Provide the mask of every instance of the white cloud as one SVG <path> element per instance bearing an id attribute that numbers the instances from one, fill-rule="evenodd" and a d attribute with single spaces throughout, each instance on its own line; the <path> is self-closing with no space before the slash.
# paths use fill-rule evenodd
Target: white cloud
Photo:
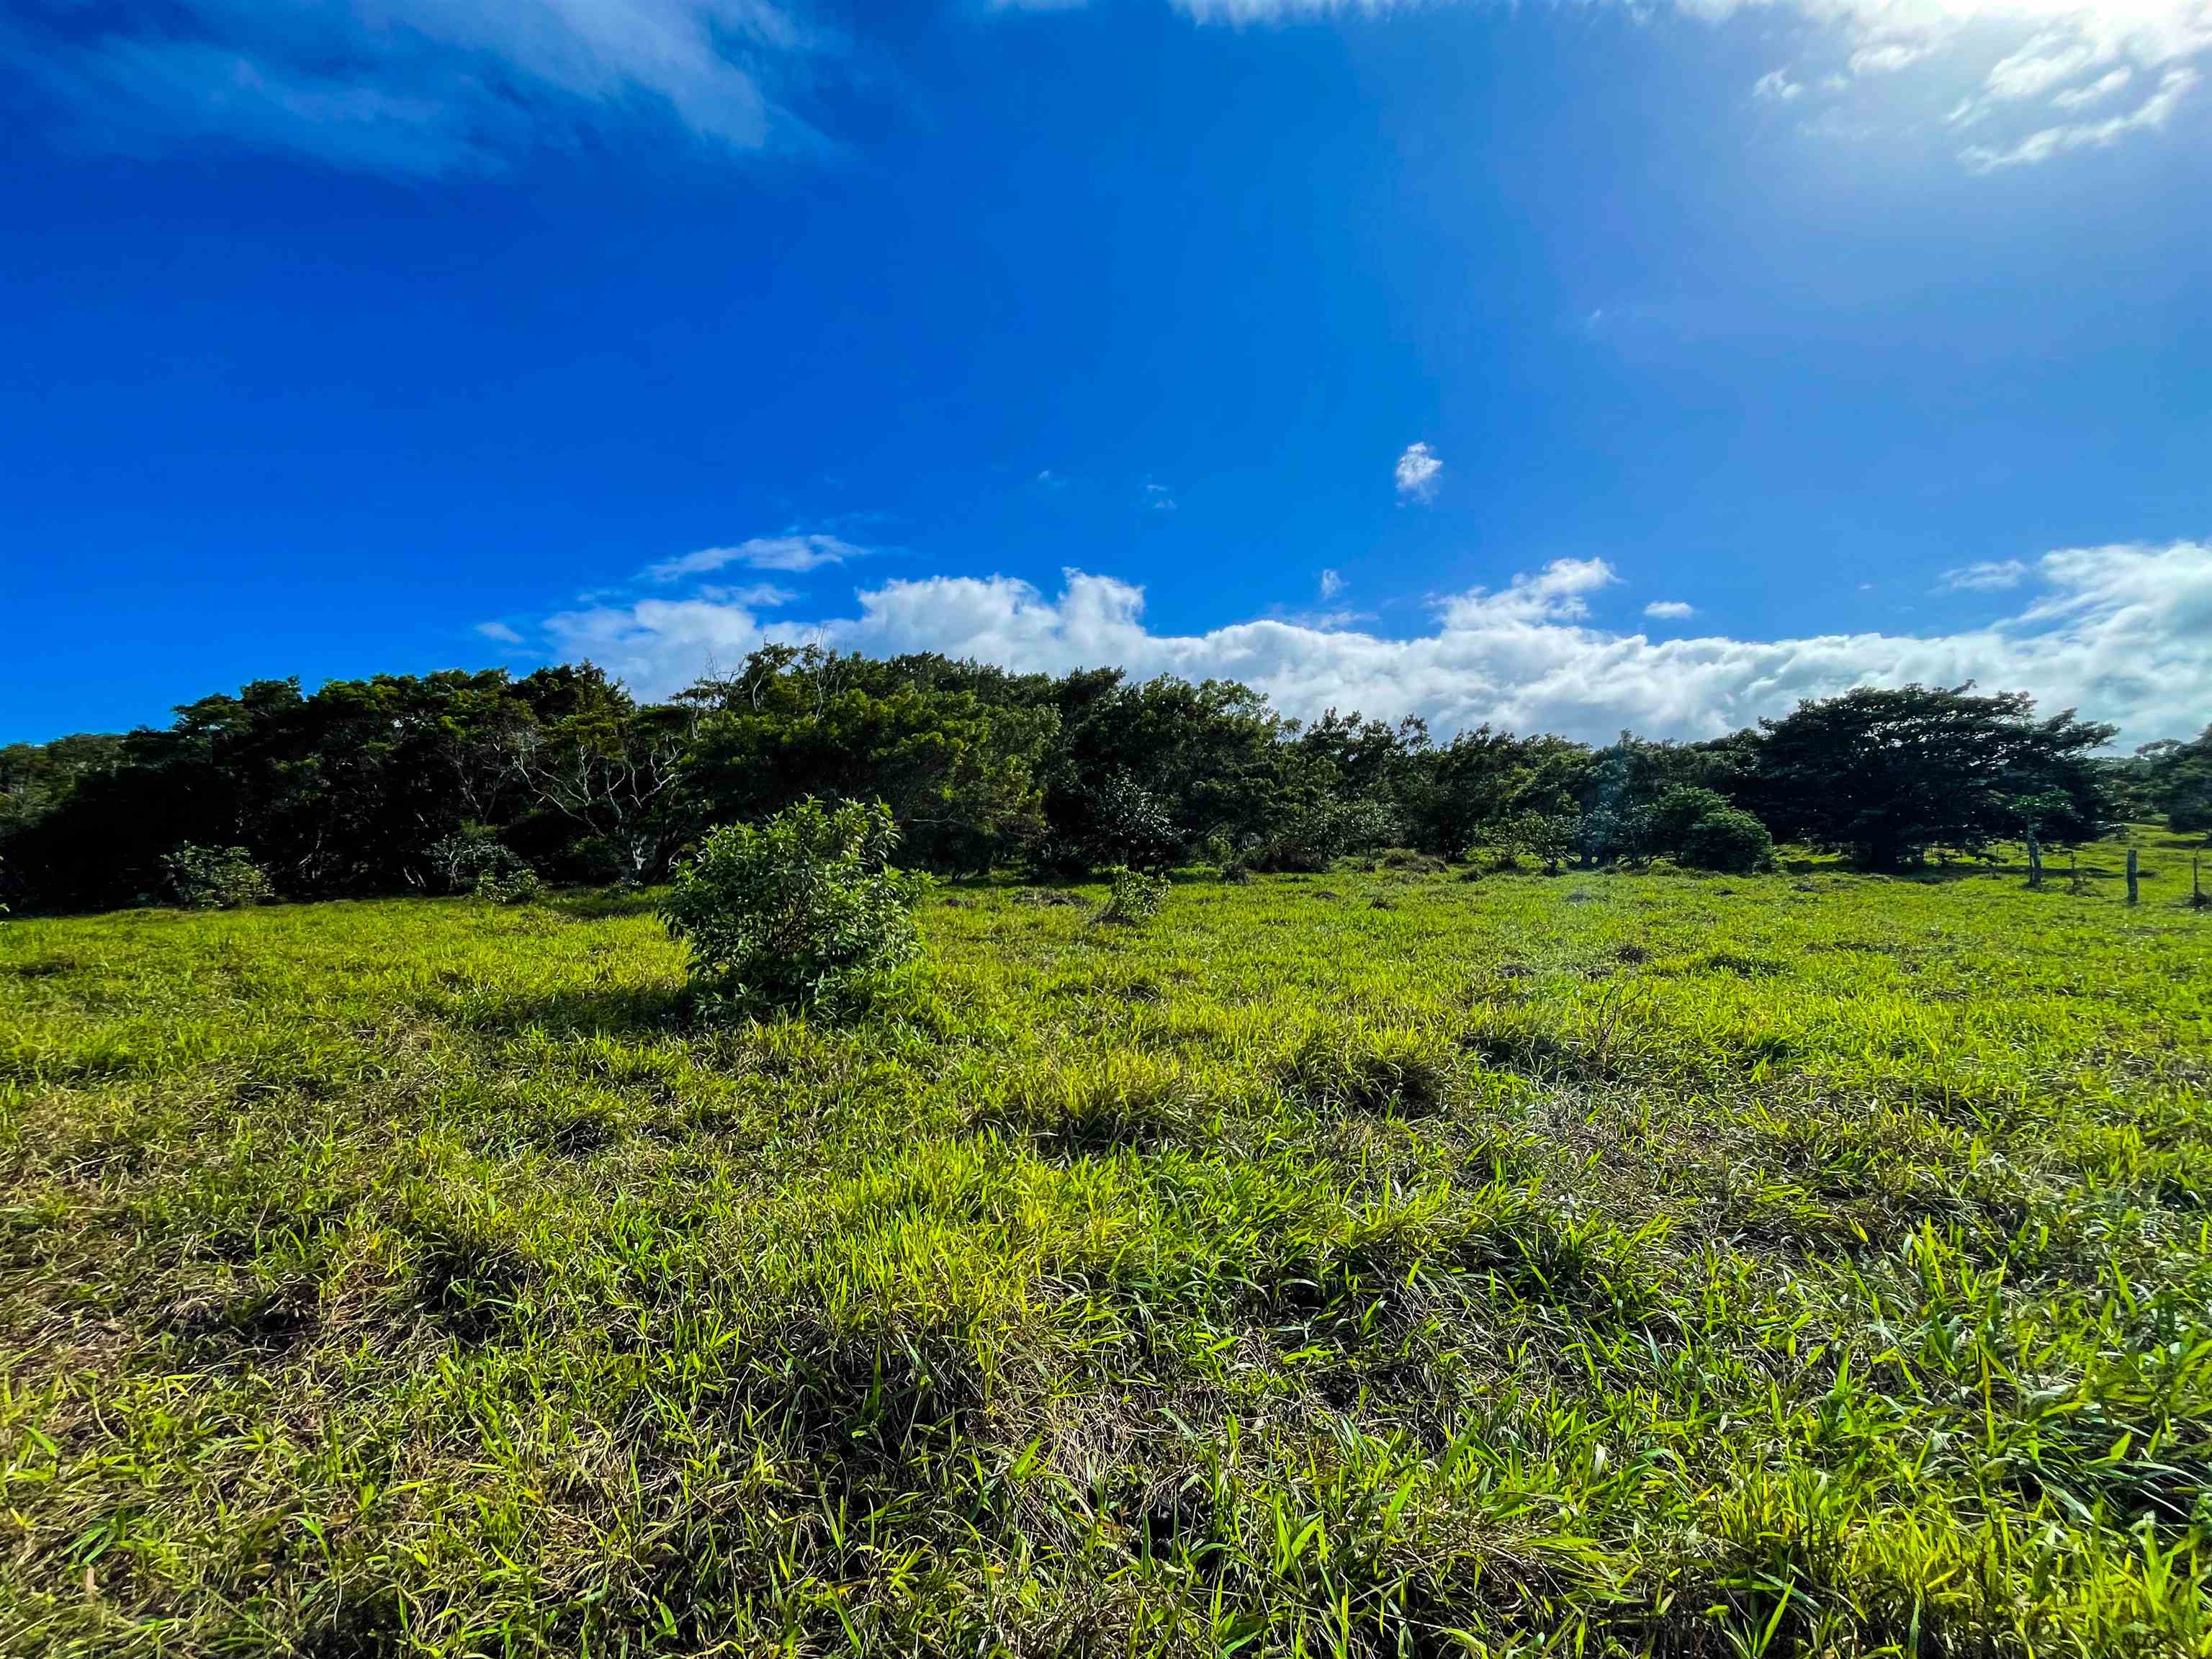
<path id="1" fill-rule="evenodd" d="M 1936 48 L 1933 43 L 1925 40 L 1892 40 L 1864 46 L 1853 52 L 1848 63 L 1852 74 L 1859 76 L 1896 73 L 1929 57 Z"/>
<path id="2" fill-rule="evenodd" d="M 762 583 L 738 587 L 702 586 L 692 597 L 720 605 L 732 605 L 750 609 L 778 608 L 793 603 L 799 596 L 793 591 L 774 584 Z"/>
<path id="3" fill-rule="evenodd" d="M 2108 97 L 2124 88 L 2132 79 L 2132 70 L 2125 64 L 2111 70 L 2089 84 L 2061 91 L 2053 96 L 2051 102 L 2057 107 L 2070 110 L 2083 107 Z"/>
<path id="4" fill-rule="evenodd" d="M 2167 70 L 2156 89 L 2130 112 L 2097 122 L 2051 126 L 2037 131 L 2008 147 L 1972 146 L 1960 151 L 1960 158 L 1972 171 L 1985 173 L 2008 167 L 2037 164 L 2073 149 L 2107 146 L 2130 133 L 2161 128 L 2200 77 L 2193 68 L 2181 66 Z"/>
<path id="5" fill-rule="evenodd" d="M 1616 580 L 1604 561 L 1559 561 L 1494 591 L 1476 589 L 1437 602 L 1433 631 L 1406 640 L 1273 619 L 1237 623 L 1194 635 L 1155 635 L 1143 623 L 1143 590 L 1110 577 L 1067 571 L 1055 596 L 1005 576 L 894 580 L 859 594 L 857 615 L 771 624 L 747 606 L 659 600 L 562 614 L 545 624 L 564 653 L 591 655 L 648 693 L 666 693 L 695 675 L 710 653 L 726 660 L 769 636 L 879 653 L 932 649 L 1040 672 L 1115 664 L 1136 673 L 1238 678 L 1267 693 L 1285 713 L 1310 716 L 1332 705 L 1382 715 L 1421 713 L 1444 733 L 1484 721 L 1601 739 L 1626 726 L 1653 736 L 1710 737 L 1860 684 L 1978 684 L 2033 691 L 2047 711 L 2069 706 L 2121 724 L 2127 742 L 2201 728 L 2212 688 L 2212 543 L 2126 544 L 2048 553 L 2031 568 L 2041 592 L 2013 617 L 1948 635 L 1838 634 L 1766 641 L 1711 637 L 1657 640 L 1589 625 L 1586 597 Z"/>
<path id="6" fill-rule="evenodd" d="M 2018 560 L 1982 562 L 1943 571 L 1937 591 L 1947 592 L 1996 592 L 2014 589 L 2028 578 L 2028 566 Z"/>
<path id="7" fill-rule="evenodd" d="M 2163 74 L 2159 90 L 2140 110 L 2107 124 L 2028 132 L 1961 155 L 1972 171 L 2046 159 L 2063 151 L 2112 143 L 2126 134 L 2158 129 L 2196 76 L 2176 81 L 2172 73 L 2212 50 L 2212 0 L 1673 0 L 1680 14 L 1717 23 L 1745 11 L 1791 13 L 1811 27 L 1813 42 L 1829 36 L 1847 70 L 1823 76 L 1818 83 L 1832 96 L 1853 94 L 1867 81 L 1895 76 L 1943 59 L 1942 76 L 1955 79 L 1962 70 L 1982 85 L 1953 112 L 1955 125 L 1973 125 L 2011 106 L 2048 95 L 2063 109 L 2120 93 L 2138 71 Z M 1375 15 L 1415 7 L 1421 0 L 1176 0 L 1200 24 L 1261 25 L 1346 15 Z M 1827 136 L 1856 136 L 1911 125 L 1912 118 L 1868 91 L 1851 116 L 1806 124 L 1806 131 Z M 1754 82 L 1755 96 L 1783 103 L 1802 97 L 1807 86 L 1785 70 L 1775 70 Z"/>
<path id="8" fill-rule="evenodd" d="M 1320 597 L 1324 600 L 1334 599 L 1344 591 L 1346 582 L 1338 571 L 1333 568 L 1324 568 L 1321 573 L 1318 585 Z"/>
<path id="9" fill-rule="evenodd" d="M 650 580 L 665 582 L 717 570 L 736 563 L 753 569 L 798 574 L 865 556 L 870 550 L 831 535 L 793 533 L 773 537 L 754 538 L 732 546 L 710 547 L 651 565 L 644 574 Z"/>
<path id="10" fill-rule="evenodd" d="M 1661 620 L 1686 620 L 1694 615 L 1694 607 L 1684 601 L 1674 600 L 1660 600 L 1649 603 L 1643 608 L 1645 617 Z"/>
<path id="11" fill-rule="evenodd" d="M 475 630 L 481 636 L 496 642 L 513 645 L 523 644 L 523 636 L 506 623 L 495 621 L 477 623 Z"/>
<path id="12" fill-rule="evenodd" d="M 1401 498 L 1410 498 L 1425 504 L 1434 501 L 1443 465 L 1425 441 L 1410 444 L 1396 460 L 1394 469 L 1395 487 Z"/>
<path id="13" fill-rule="evenodd" d="M 1145 502 L 1151 510 L 1172 513 L 1177 509 L 1177 503 L 1168 486 L 1148 481 L 1144 487 Z"/>
<path id="14" fill-rule="evenodd" d="M 225 137 L 305 153 L 343 167 L 411 174 L 496 165 L 507 155 L 641 104 L 657 106 L 700 137 L 744 150 L 763 146 L 775 125 L 799 129 L 772 106 L 762 78 L 769 63 L 823 44 L 769 0 L 180 0 L 163 8 L 102 9 L 68 30 L 39 28 L 34 10 L 0 25 L 0 53 L 64 111 L 80 138 L 129 149 L 155 138 Z"/>

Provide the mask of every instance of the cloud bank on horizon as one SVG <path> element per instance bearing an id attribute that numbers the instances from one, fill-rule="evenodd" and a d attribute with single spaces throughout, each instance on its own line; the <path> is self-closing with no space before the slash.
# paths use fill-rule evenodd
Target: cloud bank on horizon
<path id="1" fill-rule="evenodd" d="M 1266 693 L 1283 713 L 1308 719 L 1331 707 L 1384 716 L 1419 714 L 1442 735 L 1482 724 L 1603 740 L 1626 728 L 1648 737 L 1708 738 L 1786 712 L 1800 700 L 1869 684 L 1978 683 L 1987 688 L 2032 691 L 2046 714 L 2067 707 L 2120 726 L 2124 744 L 2196 732 L 2212 704 L 2212 541 L 2121 544 L 2051 551 L 2021 572 L 2036 591 L 2021 607 L 1979 628 L 1932 636 L 1863 633 L 1758 641 L 1716 636 L 1657 640 L 1595 624 L 1589 601 L 1621 579 L 1605 560 L 1559 560 L 1496 589 L 1475 588 L 1435 601 L 1433 630 L 1407 639 L 1273 618 L 1239 622 L 1192 635 L 1158 635 L 1145 623 L 1143 588 L 1109 576 L 1068 570 L 1056 595 L 1006 576 L 899 579 L 857 592 L 858 614 L 800 620 L 768 614 L 781 605 L 720 592 L 592 605 L 547 617 L 542 635 L 556 655 L 595 659 L 647 696 L 661 696 L 770 639 L 883 655 L 932 651 L 1034 672 L 1113 665 L 1135 675 L 1237 678 Z M 1652 611 L 1672 617 L 1681 602 L 1660 601 Z"/>

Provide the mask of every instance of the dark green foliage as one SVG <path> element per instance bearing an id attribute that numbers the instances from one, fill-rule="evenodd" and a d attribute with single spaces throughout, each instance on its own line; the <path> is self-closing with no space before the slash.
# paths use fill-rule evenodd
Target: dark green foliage
<path id="1" fill-rule="evenodd" d="M 1060 732 L 1060 714 L 1043 697 L 1048 681 L 1017 679 L 994 670 L 935 657 L 908 657 L 887 662 L 784 647 L 765 647 L 731 678 L 702 680 L 678 697 L 700 714 L 686 760 L 681 811 L 692 823 L 758 818 L 805 798 L 882 799 L 900 826 L 905 855 L 929 869 L 975 874 L 1012 861 L 1039 843 L 1045 830 L 1040 781 Z"/>
<path id="2" fill-rule="evenodd" d="M 1911 861 L 1929 848 L 1972 850 L 2033 830 L 2045 847 L 2065 847 L 2096 830 L 2119 801 L 2212 825 L 2212 738 L 2154 746 L 2126 762 L 2088 760 L 2106 729 L 2062 717 L 2039 723 L 2025 696 L 1970 697 L 1962 691 L 1865 692 L 1807 706 L 1765 733 L 1740 732 L 1714 743 L 1648 742 L 1627 734 L 1601 748 L 1480 726 L 1433 742 L 1418 720 L 1389 723 L 1332 709 L 1310 725 L 1282 719 L 1251 688 L 1221 681 L 1130 683 L 1116 670 L 1079 671 L 1056 679 L 921 654 L 884 660 L 773 645 L 659 704 L 643 703 L 586 662 L 513 679 L 501 672 L 333 681 L 308 696 L 293 681 L 261 681 L 185 706 L 166 728 L 0 748 L 0 868 L 17 910 L 94 908 L 141 902 L 164 889 L 161 858 L 177 841 L 242 848 L 286 896 L 475 890 L 477 842 L 493 842 L 550 882 L 651 886 L 713 825 L 759 820 L 807 799 L 884 801 L 915 866 L 962 876 L 1022 866 L 1068 877 L 1116 866 L 1160 872 L 1201 856 L 1227 878 L 1251 870 L 1313 872 L 1402 845 L 1437 859 L 1533 856 L 1547 870 L 1662 857 L 1698 862 L 1726 839 L 1735 869 L 1753 843 L 1739 819 L 1700 834 L 1696 861 L 1684 836 L 1717 810 L 1751 812 L 1771 832 L 1850 849 L 1877 866 Z"/>
<path id="3" fill-rule="evenodd" d="M 512 864 L 484 868 L 476 877 L 472 890 L 477 897 L 501 904 L 520 904 L 538 898 L 542 895 L 543 884 L 534 870 L 519 860 Z"/>
<path id="4" fill-rule="evenodd" d="M 2146 746 L 2151 799 L 2156 811 L 2167 818 L 2172 830 L 2187 833 L 2212 830 L 2212 725 L 2189 743 L 2172 742 Z"/>
<path id="5" fill-rule="evenodd" d="M 913 912 L 924 888 L 921 880 L 889 866 L 898 836 L 887 805 L 847 801 L 831 807 L 809 798 L 756 825 L 727 824 L 708 834 L 696 855 L 678 866 L 659 911 L 672 935 L 686 945 L 696 976 L 744 1000 L 807 1003 L 841 999 L 864 991 L 884 974 L 915 957 L 919 949 Z"/>
<path id="6" fill-rule="evenodd" d="M 2107 809 L 2088 753 L 2109 741 L 2114 728 L 2076 720 L 2070 710 L 2039 722 L 2027 693 L 1973 696 L 1970 685 L 1948 690 L 1911 686 L 1893 690 L 1860 689 L 1834 699 L 1805 702 L 1783 720 L 1765 721 L 1754 786 L 1762 816 L 1778 836 L 1852 852 L 1871 868 L 1891 871 L 1937 847 L 1971 852 L 2033 827 L 2047 843 L 2078 842 L 2097 834 Z"/>
<path id="7" fill-rule="evenodd" d="M 1386 802 L 1364 795 L 1346 799 L 1326 797 L 1287 806 L 1278 820 L 1255 840 L 1250 855 L 1254 867 L 1266 871 L 1316 872 L 1328 869 L 1337 858 L 1373 851 L 1399 840 L 1402 826 Z"/>
<path id="8" fill-rule="evenodd" d="M 508 893 L 535 896 L 537 878 L 529 863 L 500 841 L 488 826 L 471 824 L 431 845 L 424 859 L 437 885 L 447 892 L 473 891 L 481 896 L 499 897 Z"/>
<path id="9" fill-rule="evenodd" d="M 243 847 L 216 848 L 184 843 L 161 859 L 168 894 L 179 907 L 190 909 L 228 909 L 264 902 L 274 896 L 269 881 Z"/>
<path id="10" fill-rule="evenodd" d="M 1582 837 L 1581 815 L 1571 811 L 1529 811 L 1518 815 L 1504 823 L 1498 844 L 1516 854 L 1525 854 L 1540 861 L 1546 873 L 1557 874 L 1565 861 L 1576 855 Z"/>
<path id="11" fill-rule="evenodd" d="M 1683 829 L 1676 846 L 1680 862 L 1692 868 L 1732 873 L 1747 873 L 1771 868 L 1775 862 L 1775 843 L 1763 823 L 1752 814 L 1723 805 L 1707 809 Z"/>
<path id="12" fill-rule="evenodd" d="M 1118 867 L 1109 872 L 1109 897 L 1097 919 L 1107 923 L 1139 924 L 1152 919 L 1162 909 L 1170 890 L 1165 877 L 1125 867 Z"/>

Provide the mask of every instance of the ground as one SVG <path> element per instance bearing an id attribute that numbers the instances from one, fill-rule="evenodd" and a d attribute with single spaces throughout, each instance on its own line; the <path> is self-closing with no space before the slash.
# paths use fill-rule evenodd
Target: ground
<path id="1" fill-rule="evenodd" d="M 2142 905 L 2123 905 L 2111 848 L 2031 893 L 2014 873 L 1514 876 L 1371 872 L 1179 885 L 1149 925 L 1098 925 L 1083 901 L 1000 884 L 939 890 L 925 910 L 926 963 L 873 1013 L 838 1023 L 717 1016 L 685 994 L 683 960 L 642 901 L 570 896 L 509 910 L 456 899 L 0 922 L 0 1650 L 11 1654 L 730 1653 L 2212 1653 L 2212 915 L 2186 908 L 2186 854 L 2150 838 Z"/>

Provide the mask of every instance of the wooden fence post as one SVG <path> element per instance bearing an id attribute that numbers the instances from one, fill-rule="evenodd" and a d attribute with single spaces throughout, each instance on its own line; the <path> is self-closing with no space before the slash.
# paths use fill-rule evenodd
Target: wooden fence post
<path id="1" fill-rule="evenodd" d="M 2127 903 L 2131 906 L 2136 904 L 2139 899 L 2138 876 L 2138 851 L 2132 847 L 2128 849 L 2126 862 Z"/>
<path id="2" fill-rule="evenodd" d="M 2026 848 L 2028 869 L 2027 884 L 2030 889 L 2039 889 L 2042 884 L 2043 872 L 2039 845 L 2034 831 L 2031 829 L 2027 833 Z"/>

